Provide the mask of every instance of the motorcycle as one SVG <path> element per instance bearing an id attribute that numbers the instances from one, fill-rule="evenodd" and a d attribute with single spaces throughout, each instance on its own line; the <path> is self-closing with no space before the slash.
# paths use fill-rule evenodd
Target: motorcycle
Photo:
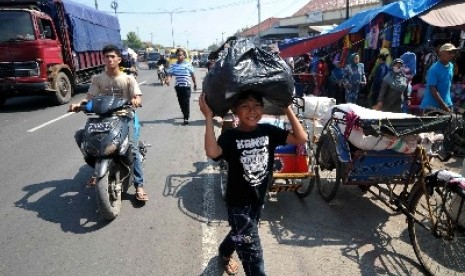
<path id="1" fill-rule="evenodd" d="M 157 75 L 160 82 L 162 86 L 165 84 L 165 80 L 166 74 L 164 69 L 164 65 L 160 64 L 162 65 L 158 65 L 157 71 Z"/>
<path id="2" fill-rule="evenodd" d="M 135 76 L 133 77 L 137 79 L 138 73 L 137 67 L 136 69 L 133 65 L 133 67 L 124 67 L 120 66 L 120 71 L 126 73 L 124 74 Z"/>
<path id="3" fill-rule="evenodd" d="M 130 150 L 129 135 L 129 121 L 133 120 L 132 116 L 136 116 L 134 124 L 139 125 L 136 115 L 132 112 L 132 108 L 127 100 L 122 98 L 117 98 L 113 96 L 99 96 L 93 98 L 85 104 L 81 105 L 80 109 L 89 116 L 85 126 L 83 138 L 80 148 L 86 162 L 94 168 L 93 176 L 96 178 L 96 197 L 99 210 L 105 219 L 112 220 L 120 213 L 122 202 L 122 192 L 127 193 L 129 186 L 134 182 L 134 157 Z M 147 145 L 139 141 L 138 149 L 141 155 L 143 162 L 147 151 Z M 138 136 L 138 128 L 136 127 L 135 135 Z"/>

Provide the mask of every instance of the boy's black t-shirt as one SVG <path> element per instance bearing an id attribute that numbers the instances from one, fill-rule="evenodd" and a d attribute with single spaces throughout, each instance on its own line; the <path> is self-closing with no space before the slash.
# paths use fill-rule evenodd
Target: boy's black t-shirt
<path id="1" fill-rule="evenodd" d="M 222 150 L 222 154 L 220 157 L 228 162 L 228 182 L 226 194 L 226 202 L 230 205 L 241 206 L 253 204 L 254 205 L 259 205 L 264 203 L 268 182 L 272 175 L 274 159 L 274 153 L 276 146 L 285 144 L 289 132 L 276 126 L 265 124 L 259 124 L 256 129 L 250 132 L 244 132 L 235 128 L 226 130 L 218 139 L 218 143 Z"/>

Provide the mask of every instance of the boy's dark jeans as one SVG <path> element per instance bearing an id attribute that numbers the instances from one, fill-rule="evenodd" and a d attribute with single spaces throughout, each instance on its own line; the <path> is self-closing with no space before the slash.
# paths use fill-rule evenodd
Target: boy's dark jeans
<path id="1" fill-rule="evenodd" d="M 242 262 L 243 268 L 246 274 L 255 276 L 260 275 L 265 275 L 264 268 L 263 252 L 258 233 L 258 224 L 263 206 L 261 205 L 255 206 L 249 205 L 247 206 L 228 206 L 228 220 L 231 230 L 220 245 L 219 250 L 220 255 L 224 257 L 230 257 L 235 250 Z"/>
<path id="2" fill-rule="evenodd" d="M 179 105 L 181 110 L 183 114 L 183 118 L 184 120 L 188 120 L 190 116 L 190 107 L 191 87 L 189 86 L 175 86 L 175 90 L 177 95 Z"/>

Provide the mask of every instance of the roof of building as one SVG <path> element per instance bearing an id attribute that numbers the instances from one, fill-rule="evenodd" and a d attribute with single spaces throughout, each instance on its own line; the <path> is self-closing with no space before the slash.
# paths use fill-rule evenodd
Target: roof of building
<path id="1" fill-rule="evenodd" d="M 305 15 L 310 12 L 321 11 L 325 11 L 343 8 L 345 8 L 348 1 L 344 0 L 311 0 L 292 16 L 300 16 Z M 349 6 L 358 6 L 368 4 L 380 3 L 380 0 L 349 0 Z"/>
<path id="2" fill-rule="evenodd" d="M 262 32 L 267 30 L 271 28 L 277 24 L 279 22 L 280 18 L 271 17 L 263 21 L 259 24 L 249 28 L 241 33 L 241 35 L 247 37 L 252 36 L 256 36 L 258 33 L 258 31 Z"/>

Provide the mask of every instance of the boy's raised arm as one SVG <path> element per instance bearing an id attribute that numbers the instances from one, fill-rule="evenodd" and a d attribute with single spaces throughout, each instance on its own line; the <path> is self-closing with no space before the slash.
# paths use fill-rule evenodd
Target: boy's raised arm
<path id="1" fill-rule="evenodd" d="M 199 105 L 201 111 L 205 117 L 206 121 L 205 136 L 204 141 L 205 145 L 205 150 L 207 157 L 212 158 L 218 158 L 222 153 L 222 148 L 218 145 L 214 131 L 214 127 L 213 118 L 214 114 L 207 104 L 205 98 L 205 94 L 202 93 L 199 99 Z"/>

